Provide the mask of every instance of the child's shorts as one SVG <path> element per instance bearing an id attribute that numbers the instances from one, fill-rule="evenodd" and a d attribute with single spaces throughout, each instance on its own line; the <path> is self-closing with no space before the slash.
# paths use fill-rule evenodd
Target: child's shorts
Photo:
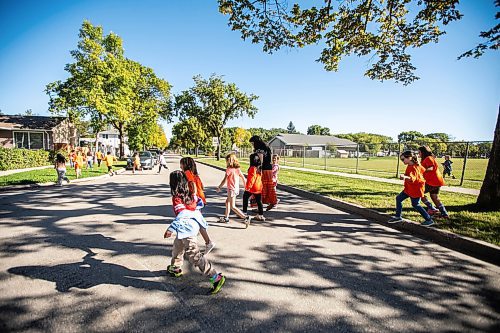
<path id="1" fill-rule="evenodd" d="M 428 185 L 426 182 L 425 187 L 425 193 L 435 194 L 439 194 L 440 188 L 440 186 L 434 186 Z"/>
<path id="2" fill-rule="evenodd" d="M 233 197 L 237 197 L 239 195 L 239 191 L 233 189 L 229 189 L 227 190 L 228 196 L 228 197 L 233 198 Z"/>
<path id="3" fill-rule="evenodd" d="M 108 168 L 108 171 L 112 171 L 112 168 L 114 167 L 111 166 L 106 167 Z"/>

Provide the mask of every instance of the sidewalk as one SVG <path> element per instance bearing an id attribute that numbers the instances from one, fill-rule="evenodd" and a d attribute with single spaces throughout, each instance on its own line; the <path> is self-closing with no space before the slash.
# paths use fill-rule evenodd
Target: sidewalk
<path id="1" fill-rule="evenodd" d="M 37 167 L 20 169 L 16 169 L 10 170 L 0 171 L 0 177 L 12 174 L 23 172 L 35 170 L 37 170 L 49 168 L 53 168 L 55 166 L 52 164 L 50 165 Z"/>
<path id="2" fill-rule="evenodd" d="M 355 174 L 337 172 L 321 170 L 312 169 L 280 165 L 281 168 L 286 169 L 317 173 L 324 174 L 329 174 L 343 177 L 363 179 L 373 181 L 389 183 L 401 185 L 403 184 L 403 181 L 396 179 L 391 179 Z M 474 195 L 478 196 L 480 191 L 476 189 L 472 189 L 460 187 L 443 186 L 440 190 L 444 191 L 465 194 Z"/>

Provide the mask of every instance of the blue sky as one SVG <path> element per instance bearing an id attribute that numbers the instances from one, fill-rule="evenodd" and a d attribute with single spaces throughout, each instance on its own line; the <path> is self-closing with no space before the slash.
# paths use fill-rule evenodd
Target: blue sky
<path id="1" fill-rule="evenodd" d="M 457 139 L 474 140 L 492 140 L 500 101 L 500 53 L 490 52 L 479 59 L 456 60 L 458 55 L 476 45 L 480 31 L 487 30 L 495 25 L 493 0 L 463 0 L 459 7 L 464 15 L 463 19 L 448 26 L 439 44 L 432 44 L 412 52 L 414 64 L 421 79 L 408 87 L 388 81 L 384 82 L 372 81 L 362 75 L 369 66 L 369 58 L 350 57 L 342 61 L 339 72 L 326 72 L 320 63 L 313 61 L 319 57 L 321 48 L 317 46 L 301 49 L 283 50 L 271 55 L 261 52 L 261 46 L 242 41 L 238 32 L 229 30 L 226 17 L 218 13 L 216 1 L 173 0 L 165 1 L 98 0 L 76 1 L 1 0 L 0 6 L 0 109 L 7 114 L 17 114 L 29 109 L 40 115 L 48 115 L 48 98 L 43 91 L 47 83 L 67 78 L 64 65 L 73 61 L 69 52 L 76 48 L 79 29 L 84 19 L 103 27 L 106 34 L 112 31 L 124 39 L 125 56 L 154 69 L 156 74 L 172 84 L 174 94 L 191 87 L 193 83 L 192 76 L 200 74 L 207 79 L 213 72 L 224 77 L 227 82 L 234 82 L 242 91 L 260 96 L 256 104 L 260 111 L 254 119 L 242 118 L 230 122 L 228 126 L 276 128 L 285 128 L 291 120 L 299 131 L 306 132 L 308 126 L 316 124 L 330 128 L 332 133 L 369 132 L 396 137 L 401 131 L 416 130 L 424 133 L 447 132 Z M 172 123 L 166 126 L 168 137 Z"/>

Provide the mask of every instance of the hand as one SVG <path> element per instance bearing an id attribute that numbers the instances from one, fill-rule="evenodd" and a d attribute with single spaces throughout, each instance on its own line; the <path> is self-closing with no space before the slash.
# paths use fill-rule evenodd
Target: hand
<path id="1" fill-rule="evenodd" d="M 164 234 L 164 238 L 169 238 L 171 237 L 173 233 L 169 230 L 166 230 Z"/>
<path id="2" fill-rule="evenodd" d="M 221 189 L 219 185 L 216 189 L 216 192 L 219 193 L 220 193 Z"/>
<path id="3" fill-rule="evenodd" d="M 399 178 L 400 180 L 404 180 L 405 179 L 405 175 L 401 174 Z"/>

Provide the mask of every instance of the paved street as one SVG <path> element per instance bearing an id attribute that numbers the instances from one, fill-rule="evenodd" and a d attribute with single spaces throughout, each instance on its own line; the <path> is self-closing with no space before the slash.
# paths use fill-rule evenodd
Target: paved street
<path id="1" fill-rule="evenodd" d="M 500 332 L 500 268 L 356 216 L 286 193 L 279 193 L 281 203 L 277 210 L 268 213 L 268 222 L 252 224 L 247 230 L 234 216 L 230 225 L 217 223 L 217 218 L 223 211 L 225 194 L 217 194 L 214 189 L 223 177 L 223 172 L 199 164 L 199 171 L 207 189 L 208 204 L 203 213 L 211 224 L 209 233 L 218 246 L 208 257 L 228 278 L 223 290 L 216 296 L 208 295 L 209 282 L 185 262 L 185 275 L 177 279 L 165 275 L 173 240 L 163 240 L 163 234 L 173 215 L 168 184 L 168 171 L 158 175 L 155 170 L 132 175 L 130 171 L 113 177 L 59 188 L 51 187 L 0 193 L 0 331 L 27 332 L 234 332 L 241 331 L 264 332 Z M 170 169 L 178 167 L 178 157 L 169 156 Z"/>

